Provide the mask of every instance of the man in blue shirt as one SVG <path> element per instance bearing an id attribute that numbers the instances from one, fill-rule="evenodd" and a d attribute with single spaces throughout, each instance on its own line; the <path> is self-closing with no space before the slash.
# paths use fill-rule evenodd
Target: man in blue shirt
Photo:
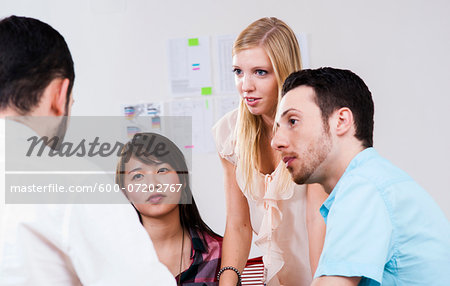
<path id="1" fill-rule="evenodd" d="M 411 177 L 382 157 L 373 148 L 373 117 L 374 109 L 371 94 L 364 82 L 352 71 L 329 68 L 313 69 L 293 73 L 285 81 L 276 120 L 277 130 L 272 141 L 272 147 L 280 151 L 283 159 L 295 182 L 299 184 L 320 183 L 330 195 L 321 207 L 320 211 L 327 225 L 325 241 L 313 285 L 450 285 L 450 224 L 433 199 Z"/>

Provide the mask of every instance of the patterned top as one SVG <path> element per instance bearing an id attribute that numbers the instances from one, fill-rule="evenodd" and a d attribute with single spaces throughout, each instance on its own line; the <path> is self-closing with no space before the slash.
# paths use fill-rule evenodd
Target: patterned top
<path id="1" fill-rule="evenodd" d="M 190 286 L 200 285 L 205 286 L 209 286 L 218 285 L 218 282 L 216 278 L 217 274 L 220 269 L 221 261 L 222 237 L 218 236 L 212 236 L 206 233 L 203 233 L 206 245 L 202 241 L 200 233 L 193 229 L 189 230 L 192 244 L 191 253 L 191 264 L 188 269 L 181 273 L 181 285 Z M 177 286 L 180 278 L 180 274 L 175 278 L 177 282 Z"/>

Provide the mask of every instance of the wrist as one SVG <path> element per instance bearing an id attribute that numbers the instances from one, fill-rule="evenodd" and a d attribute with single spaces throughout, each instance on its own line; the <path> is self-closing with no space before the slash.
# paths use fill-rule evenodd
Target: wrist
<path id="1" fill-rule="evenodd" d="M 237 285 L 238 279 L 237 275 L 232 271 L 225 271 L 220 277 L 220 281 L 219 285 L 223 286 L 224 285 L 229 286 L 233 286 Z"/>
<path id="2" fill-rule="evenodd" d="M 237 285 L 241 285 L 241 275 L 238 269 L 232 266 L 225 266 L 220 269 L 219 272 L 217 276 L 217 280 L 220 281 L 220 285 L 233 285 L 231 286 Z"/>

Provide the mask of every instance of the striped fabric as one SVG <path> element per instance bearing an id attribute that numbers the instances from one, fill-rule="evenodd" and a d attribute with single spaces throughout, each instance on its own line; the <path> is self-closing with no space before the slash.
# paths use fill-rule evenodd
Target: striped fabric
<path id="1" fill-rule="evenodd" d="M 264 266 L 263 262 L 262 257 L 258 257 L 248 260 L 248 261 L 241 275 L 242 281 L 242 285 L 249 286 L 265 285 L 264 284 Z"/>

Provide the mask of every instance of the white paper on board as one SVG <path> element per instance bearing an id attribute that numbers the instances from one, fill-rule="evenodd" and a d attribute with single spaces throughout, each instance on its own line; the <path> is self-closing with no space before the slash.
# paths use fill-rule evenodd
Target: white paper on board
<path id="1" fill-rule="evenodd" d="M 164 115 L 164 102 L 151 102 L 149 103 L 129 104 L 123 106 L 123 113 L 126 119 L 124 128 L 128 137 L 128 138 L 132 138 L 136 133 L 143 132 L 159 132 L 161 129 L 161 116 Z M 143 121 L 138 119 L 142 117 L 148 117 L 148 120 Z M 141 124 L 145 123 L 145 125 Z"/>
<path id="2" fill-rule="evenodd" d="M 191 116 L 192 120 L 192 145 L 191 147 L 194 153 L 207 153 L 216 151 L 212 136 L 212 131 L 211 131 L 214 121 L 213 104 L 211 96 L 206 98 L 192 99 L 178 100 L 170 102 L 170 115 L 175 116 Z"/>
<path id="3" fill-rule="evenodd" d="M 170 39 L 168 42 L 168 52 L 170 93 L 175 97 L 200 96 L 202 87 L 212 87 L 211 72 L 211 65 L 210 44 L 209 37 L 198 37 L 198 45 L 190 46 L 188 45 L 189 39 L 187 38 Z"/>
<path id="4" fill-rule="evenodd" d="M 238 95 L 234 95 L 230 96 L 226 96 L 216 97 L 215 100 L 215 115 L 216 121 L 223 117 L 225 114 L 239 107 L 239 105 L 240 99 Z"/>
<path id="5" fill-rule="evenodd" d="M 232 94 L 236 93 L 236 89 L 235 84 L 234 75 L 232 71 L 232 49 L 234 41 L 235 41 L 236 35 L 221 35 L 215 37 L 216 59 L 216 64 L 215 62 L 216 70 L 216 88 L 219 94 Z"/>
<path id="6" fill-rule="evenodd" d="M 208 37 L 202 37 L 198 39 L 199 44 L 195 46 L 187 46 L 188 56 L 188 71 L 189 87 L 193 88 L 212 87 L 211 74 L 211 63 L 210 46 L 210 42 Z"/>

